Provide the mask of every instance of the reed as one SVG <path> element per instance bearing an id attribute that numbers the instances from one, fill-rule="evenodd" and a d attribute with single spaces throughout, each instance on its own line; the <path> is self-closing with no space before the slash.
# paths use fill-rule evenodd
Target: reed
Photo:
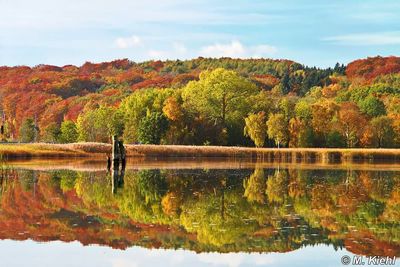
<path id="1" fill-rule="evenodd" d="M 127 157 L 149 157 L 172 158 L 176 157 L 199 158 L 235 158 L 233 159 L 249 158 L 267 162 L 273 162 L 273 161 L 298 163 L 302 162 L 309 163 L 318 162 L 323 163 L 346 162 L 362 161 L 371 162 L 379 162 L 383 161 L 400 162 L 400 149 L 359 149 L 323 148 L 262 148 L 240 147 L 208 146 L 159 145 L 126 145 Z M 10 159 L 19 158 L 58 158 L 81 157 L 90 157 L 105 158 L 105 155 L 111 153 L 111 145 L 102 143 L 84 143 L 62 144 L 52 144 L 37 143 L 33 144 L 0 144 L 0 153 Z"/>
<path id="2" fill-rule="evenodd" d="M 0 153 L 10 159 L 19 158 L 55 158 L 78 157 L 83 157 L 104 156 L 105 153 L 111 153 L 111 146 L 107 144 L 99 143 L 83 143 L 61 144 L 34 143 L 30 144 L 14 144 L 0 144 Z"/>

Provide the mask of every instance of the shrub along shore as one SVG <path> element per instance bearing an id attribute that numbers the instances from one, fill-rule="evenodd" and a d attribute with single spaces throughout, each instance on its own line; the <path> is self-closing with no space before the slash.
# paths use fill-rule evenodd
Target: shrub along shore
<path id="1" fill-rule="evenodd" d="M 358 148 L 354 149 L 332 148 L 264 148 L 242 147 L 208 146 L 155 145 L 126 145 L 127 157 L 150 157 L 169 158 L 178 157 L 201 158 L 209 158 L 216 157 L 220 158 L 255 159 L 262 161 L 269 162 L 275 161 L 286 162 L 330 163 L 359 161 L 376 162 L 386 161 L 395 162 L 400 162 L 400 149 L 370 149 Z M 103 143 L 83 143 L 61 144 L 31 143 L 33 144 L 0 144 L 0 154 L 7 159 L 42 158 L 75 158 L 83 157 L 92 158 L 106 158 L 107 154 L 111 154 L 111 145 Z"/>

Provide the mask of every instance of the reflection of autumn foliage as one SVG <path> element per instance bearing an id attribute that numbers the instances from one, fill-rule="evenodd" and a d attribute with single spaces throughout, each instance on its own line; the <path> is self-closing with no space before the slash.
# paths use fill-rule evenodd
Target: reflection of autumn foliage
<path id="1" fill-rule="evenodd" d="M 397 187 L 392 193 L 390 198 L 388 199 L 386 208 L 382 215 L 382 217 L 386 220 L 390 222 L 399 222 L 400 220 L 400 189 L 398 184 Z"/>
<path id="2" fill-rule="evenodd" d="M 367 255 L 380 256 L 387 256 L 391 257 L 400 255 L 400 248 L 398 245 L 394 245 L 388 242 L 382 241 L 374 235 L 367 232 L 352 232 L 346 236 L 345 241 L 345 247 L 350 251 L 355 254 Z"/>
<path id="3" fill-rule="evenodd" d="M 268 176 L 267 183 L 266 193 L 268 197 L 269 202 L 283 203 L 287 194 L 288 190 L 288 175 L 287 170 L 278 170 L 272 175 Z"/>
<path id="4" fill-rule="evenodd" d="M 331 189 L 325 185 L 317 184 L 312 188 L 311 197 L 312 208 L 318 210 L 318 213 L 324 216 L 328 216 L 332 214 L 335 209 L 335 204 L 331 196 L 330 191 Z"/>
<path id="5" fill-rule="evenodd" d="M 248 179 L 244 180 L 244 185 L 245 189 L 244 196 L 251 202 L 257 202 L 261 204 L 265 203 L 265 190 L 266 184 L 265 179 L 264 170 L 260 168 L 261 169 L 256 169 L 254 172 Z"/>
<path id="6" fill-rule="evenodd" d="M 181 198 L 179 194 L 177 194 L 174 192 L 169 192 L 163 197 L 161 202 L 164 213 L 165 213 L 168 215 L 175 215 L 178 211 L 180 207 L 181 202 Z"/>
<path id="7" fill-rule="evenodd" d="M 256 168 L 253 172 L 246 170 L 166 170 L 126 171 L 123 187 L 113 195 L 109 174 L 102 172 L 53 171 L 41 172 L 26 170 L 11 171 L 2 181 L 0 195 L 0 239 L 25 240 L 29 238 L 38 241 L 60 240 L 68 242 L 77 240 L 83 244 L 99 244 L 121 249 L 135 245 L 158 248 L 181 248 L 199 251 L 218 251 L 222 252 L 241 251 L 291 251 L 308 245 L 331 244 L 336 248 L 344 246 L 354 254 L 400 256 L 399 230 L 400 206 L 399 175 L 395 172 L 376 171 L 310 170 L 282 169 L 276 170 Z"/>

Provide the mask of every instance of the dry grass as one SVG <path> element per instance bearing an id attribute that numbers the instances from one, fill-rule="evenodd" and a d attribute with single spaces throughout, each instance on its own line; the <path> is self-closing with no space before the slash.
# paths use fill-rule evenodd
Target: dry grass
<path id="1" fill-rule="evenodd" d="M 151 145 L 126 145 L 128 157 L 157 157 L 168 158 L 172 157 L 207 158 L 211 157 L 232 158 L 255 158 L 265 161 L 273 161 L 278 160 L 284 162 L 290 162 L 303 161 L 310 162 L 314 161 L 319 162 L 349 161 L 358 160 L 378 161 L 381 160 L 400 161 L 400 149 L 346 149 L 324 148 L 260 148 L 238 147 L 206 146 Z M 62 144 L 50 144 L 38 143 L 36 144 L 0 144 L 0 153 L 10 158 L 41 158 L 86 157 L 102 157 L 111 152 L 111 145 L 102 143 L 84 143 Z"/>
<path id="2" fill-rule="evenodd" d="M 111 151 L 111 145 L 99 143 L 84 143 L 62 144 L 49 144 L 45 143 L 23 144 L 14 144 L 0 144 L 0 153 L 8 158 L 24 158 L 47 157 L 51 158 L 74 157 L 84 157 L 102 155 Z"/>
<path id="3" fill-rule="evenodd" d="M 355 159 L 359 158 L 370 159 L 400 158 L 400 149 L 372 149 L 324 148 L 263 148 L 241 147 L 204 146 L 178 146 L 164 145 L 160 146 L 154 145 L 128 145 L 127 147 L 128 155 L 135 156 L 175 157 L 229 157 L 238 158 L 245 157 L 273 159 L 276 158 L 333 158 L 340 158 L 345 159 L 350 158 Z"/>

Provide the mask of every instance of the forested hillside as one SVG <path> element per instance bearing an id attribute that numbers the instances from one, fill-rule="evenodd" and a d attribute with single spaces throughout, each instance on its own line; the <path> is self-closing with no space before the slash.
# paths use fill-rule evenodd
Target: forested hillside
<path id="1" fill-rule="evenodd" d="M 112 134 L 120 135 L 129 143 L 195 144 L 277 146 L 304 147 L 400 147 L 400 57 L 377 57 L 354 61 L 347 66 L 337 64 L 334 68 L 322 69 L 307 67 L 295 62 L 286 60 L 252 59 L 245 60 L 225 58 L 219 59 L 200 58 L 186 61 L 152 61 L 137 63 L 125 59 L 99 64 L 86 63 L 80 67 L 69 65 L 61 67 L 47 65 L 10 67 L 0 67 L 0 102 L 3 113 L 2 136 L 3 141 L 23 141 L 65 142 L 88 141 L 108 142 Z"/>

